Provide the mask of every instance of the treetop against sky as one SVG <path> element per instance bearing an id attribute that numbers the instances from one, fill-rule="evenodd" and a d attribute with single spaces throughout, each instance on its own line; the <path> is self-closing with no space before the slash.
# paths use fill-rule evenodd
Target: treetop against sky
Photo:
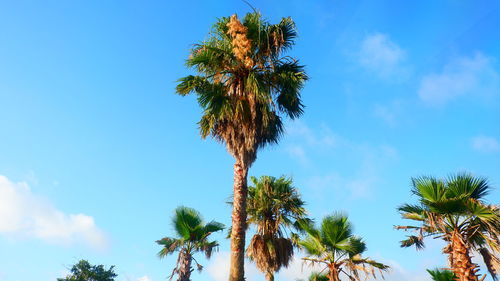
<path id="1" fill-rule="evenodd" d="M 157 239 L 174 235 L 171 219 L 176 206 L 194 207 L 208 221 L 213 219 L 230 227 L 230 202 L 234 160 L 224 146 L 210 139 L 200 140 L 198 122 L 202 113 L 194 96 L 181 97 L 174 94 L 178 79 L 194 73 L 184 66 L 192 48 L 207 37 L 211 26 L 220 18 L 236 14 L 240 17 L 253 10 L 242 1 L 141 1 L 55 1 L 48 3 L 21 0 L 2 3 L 0 10 L 0 140 L 0 281 L 54 280 L 67 275 L 72 265 L 83 259 L 93 264 L 114 265 L 120 281 L 157 281 L 166 278 L 174 267 L 176 258 L 157 259 Z M 410 194 L 412 177 L 428 175 L 440 178 L 456 172 L 468 171 L 475 175 L 487 177 L 494 188 L 485 200 L 497 204 L 500 198 L 500 126 L 500 4 L 495 1 L 420 1 L 412 3 L 397 1 L 253 1 L 252 5 L 271 23 L 278 23 L 282 17 L 292 17 L 299 34 L 287 55 L 299 59 L 309 78 L 301 92 L 304 113 L 299 120 L 284 120 L 284 134 L 278 145 L 272 145 L 260 150 L 248 176 L 291 177 L 303 200 L 310 216 L 318 221 L 335 211 L 346 212 L 355 232 L 369 245 L 364 255 L 392 267 L 385 275 L 386 280 L 429 280 L 426 270 L 447 265 L 440 240 L 427 240 L 425 252 L 399 247 L 404 234 L 392 226 L 405 224 L 396 210 L 401 204 L 416 201 Z M 205 268 L 202 274 L 193 271 L 193 280 L 227 280 L 229 245 L 225 232 L 211 234 L 211 238 L 220 242 L 220 249 L 210 260 L 200 259 Z M 276 275 L 276 280 L 293 280 L 307 277 L 312 270 L 297 258 Z M 263 276 L 251 262 L 246 261 L 246 280 L 263 280 Z M 256 233 L 248 231 L 247 242 Z"/>

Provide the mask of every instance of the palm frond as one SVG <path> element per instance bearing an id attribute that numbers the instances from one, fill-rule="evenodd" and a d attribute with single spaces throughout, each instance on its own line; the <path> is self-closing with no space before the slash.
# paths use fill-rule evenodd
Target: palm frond
<path id="1" fill-rule="evenodd" d="M 175 214 L 172 221 L 175 228 L 179 236 L 180 236 L 187 240 L 191 239 L 191 234 L 194 229 L 200 226 L 202 222 L 201 215 L 199 212 L 192 208 L 182 206 L 175 209 Z"/>
<path id="2" fill-rule="evenodd" d="M 225 225 L 219 222 L 213 221 L 211 221 L 205 225 L 203 229 L 206 234 L 212 233 L 215 232 L 222 231 L 225 227 Z"/>
<path id="3" fill-rule="evenodd" d="M 348 240 L 352 234 L 352 226 L 348 220 L 347 216 L 341 213 L 337 213 L 325 217 L 322 222 L 321 227 L 321 239 L 325 244 L 333 249 L 337 248 L 342 249 L 343 244 L 347 244 Z"/>
<path id="4" fill-rule="evenodd" d="M 434 281 L 452 281 L 456 280 L 455 274 L 452 271 L 446 270 L 437 269 L 431 270 L 428 269 L 427 271 L 431 276 Z"/>
<path id="5" fill-rule="evenodd" d="M 479 251 L 480 255 L 481 255 L 486 266 L 488 271 L 492 277 L 494 281 L 498 281 L 498 274 L 500 271 L 500 261 L 499 257 L 492 253 L 486 248 L 480 248 Z"/>
<path id="6" fill-rule="evenodd" d="M 185 242 L 183 239 L 178 239 L 166 237 L 155 242 L 158 244 L 162 246 L 164 246 L 163 247 L 158 254 L 159 258 L 163 258 L 168 255 L 173 253 L 183 246 Z"/>
<path id="7" fill-rule="evenodd" d="M 460 173 L 449 176 L 447 180 L 447 192 L 453 197 L 461 197 L 465 196 L 474 199 L 478 200 L 484 197 L 490 193 L 491 187 L 488 182 L 487 178 L 476 177 L 469 173 Z"/>
<path id="8" fill-rule="evenodd" d="M 408 238 L 400 242 L 401 247 L 408 247 L 415 246 L 417 250 L 422 250 L 425 246 L 423 240 L 423 238 L 418 236 L 412 235 L 410 236 L 408 236 Z"/>

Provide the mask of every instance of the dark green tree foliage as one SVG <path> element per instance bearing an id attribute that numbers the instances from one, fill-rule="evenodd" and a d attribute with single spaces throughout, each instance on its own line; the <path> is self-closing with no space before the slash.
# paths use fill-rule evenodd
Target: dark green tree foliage
<path id="1" fill-rule="evenodd" d="M 73 265 L 70 271 L 71 273 L 64 278 L 58 278 L 57 281 L 114 281 L 114 278 L 118 275 L 114 271 L 114 266 L 109 267 L 107 270 L 104 265 L 92 265 L 86 260 L 80 260 L 77 264 Z"/>
<path id="2" fill-rule="evenodd" d="M 445 270 L 435 269 L 433 270 L 427 270 L 427 271 L 431 276 L 433 281 L 452 281 L 456 280 L 455 274 L 451 271 L 449 270 Z"/>
<path id="3" fill-rule="evenodd" d="M 308 281 L 329 281 L 329 276 L 328 278 L 327 274 L 317 273 L 319 272 L 313 272 L 309 277 Z"/>

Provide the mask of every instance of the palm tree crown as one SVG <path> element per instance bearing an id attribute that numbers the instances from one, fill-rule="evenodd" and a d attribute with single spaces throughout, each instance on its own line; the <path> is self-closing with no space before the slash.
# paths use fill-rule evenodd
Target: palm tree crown
<path id="1" fill-rule="evenodd" d="M 300 92 L 307 77 L 302 66 L 294 59 L 282 54 L 294 45 L 294 40 L 297 36 L 294 22 L 289 18 L 284 18 L 277 24 L 271 24 L 264 20 L 259 12 L 249 13 L 240 21 L 236 15 L 221 18 L 214 24 L 207 40 L 195 45 L 187 61 L 187 66 L 195 69 L 199 75 L 191 75 L 180 79 L 176 90 L 179 95 L 186 95 L 193 92 L 197 94 L 199 103 L 204 111 L 199 124 L 202 137 L 212 136 L 225 143 L 229 152 L 236 158 L 245 163 L 254 162 L 257 148 L 277 141 L 283 130 L 280 114 L 284 114 L 291 118 L 296 118 L 302 114 L 303 106 L 300 100 Z"/>
<path id="2" fill-rule="evenodd" d="M 500 216 L 499 207 L 492 205 L 488 205 L 483 199 L 492 188 L 486 179 L 464 173 L 460 173 L 443 180 L 432 177 L 421 177 L 412 179 L 412 193 L 418 197 L 418 204 L 405 204 L 398 208 L 403 218 L 416 221 L 419 225 L 403 226 L 396 226 L 397 229 L 412 230 L 416 231 L 416 235 L 409 235 L 407 239 L 401 242 L 402 247 L 416 246 L 417 249 L 422 249 L 424 245 L 424 237 L 442 238 L 447 244 L 443 250 L 448 256 L 449 263 L 454 272 L 460 280 L 478 280 L 477 271 L 477 266 L 471 262 L 471 251 L 476 251 L 481 254 L 490 273 L 496 281 L 496 274 L 500 268 L 499 252 Z"/>
<path id="3" fill-rule="evenodd" d="M 315 264 L 317 263 L 325 265 L 325 270 L 329 270 L 327 274 L 330 281 L 340 281 L 340 273 L 344 274 L 351 280 L 361 280 L 360 272 L 375 277 L 374 269 L 378 269 L 380 272 L 388 270 L 388 266 L 370 259 L 361 256 L 366 250 L 366 245 L 362 238 L 352 235 L 352 225 L 348 220 L 347 216 L 340 214 L 334 214 L 324 218 L 319 229 L 310 224 L 303 226 L 308 236 L 299 243 L 305 250 L 308 255 L 304 260 Z"/>
<path id="4" fill-rule="evenodd" d="M 304 204 L 296 188 L 294 187 L 291 179 L 284 177 L 277 178 L 268 176 L 263 176 L 259 179 L 252 177 L 251 180 L 255 186 L 249 187 L 249 192 L 247 209 L 248 217 L 248 225 L 256 225 L 257 231 L 250 243 L 247 250 L 249 256 L 256 264 L 259 269 L 266 274 L 267 280 L 274 280 L 274 272 L 278 272 L 281 267 L 287 267 L 293 255 L 294 242 L 293 237 L 297 241 L 296 234 L 292 232 L 292 229 L 297 227 L 299 222 L 307 220 Z M 286 234 L 290 231 L 290 235 Z"/>
<path id="5" fill-rule="evenodd" d="M 175 214 L 172 220 L 176 233 L 176 237 L 166 237 L 156 241 L 162 248 L 158 254 L 161 259 L 175 252 L 179 252 L 176 268 L 172 272 L 171 279 L 176 273 L 179 277 L 178 280 L 183 281 L 190 280 L 190 273 L 192 272 L 191 263 L 195 261 L 200 272 L 203 267 L 194 259 L 193 254 L 197 252 L 204 252 L 207 258 L 210 258 L 212 253 L 218 246 L 217 241 L 209 241 L 209 236 L 213 233 L 224 229 L 224 225 L 218 222 L 212 221 L 208 223 L 204 224 L 201 214 L 197 211 L 191 208 L 181 206 L 175 210 Z"/>

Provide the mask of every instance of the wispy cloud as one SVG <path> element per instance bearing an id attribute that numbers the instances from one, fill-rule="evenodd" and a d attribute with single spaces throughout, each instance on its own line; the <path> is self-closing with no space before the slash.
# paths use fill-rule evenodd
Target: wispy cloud
<path id="1" fill-rule="evenodd" d="M 379 180 L 379 173 L 385 164 L 398 158 L 398 154 L 396 149 L 387 145 L 375 145 L 363 143 L 359 143 L 334 133 L 328 126 L 322 125 L 319 129 L 313 130 L 304 123 L 299 121 L 289 124 L 289 131 L 288 144 L 285 144 L 285 150 L 291 158 L 296 160 L 303 165 L 314 168 L 315 163 L 328 163 L 332 162 L 343 163 L 354 168 L 350 174 L 342 174 L 338 171 L 334 170 L 321 174 L 312 174 L 304 184 L 311 190 L 318 194 L 324 195 L 327 192 L 338 190 L 344 190 L 343 194 L 347 194 L 351 198 L 357 198 L 370 197 L 373 193 L 373 187 Z M 346 190 L 351 191 L 346 193 Z"/>
<path id="2" fill-rule="evenodd" d="M 286 146 L 286 149 L 289 155 L 293 158 L 297 159 L 304 165 L 308 165 L 309 163 L 309 159 L 307 156 L 303 146 L 299 145 L 292 145 L 294 144 Z"/>
<path id="3" fill-rule="evenodd" d="M 398 281 L 402 280 L 409 281 L 429 281 L 429 275 L 425 272 L 425 268 L 423 268 L 417 272 L 412 272 L 405 269 L 398 263 L 395 261 L 390 260 L 384 261 L 382 258 L 382 262 L 390 266 L 390 271 L 384 275 L 384 280 L 389 281 Z"/>
<path id="4" fill-rule="evenodd" d="M 493 137 L 483 136 L 478 136 L 473 138 L 472 137 L 471 144 L 473 149 L 480 152 L 486 152 L 484 153 L 493 152 L 500 152 L 500 143 L 497 139 Z"/>
<path id="5" fill-rule="evenodd" d="M 11 181 L 6 177 L 0 175 L 0 234 L 9 235 L 13 237 L 35 237 L 52 243 L 69 245 L 82 242 L 94 248 L 99 249 L 105 248 L 107 244 L 105 236 L 101 230 L 95 224 L 93 217 L 83 214 L 66 214 L 55 207 L 46 199 L 33 193 L 27 183 L 23 182 L 16 183 Z"/>
<path id="6" fill-rule="evenodd" d="M 381 119 L 382 120 L 388 125 L 393 127 L 397 125 L 398 123 L 398 118 L 400 118 L 402 114 L 405 103 L 403 101 L 399 100 L 394 100 L 389 103 L 385 104 L 375 104 L 373 111 L 374 116 Z"/>
<path id="7" fill-rule="evenodd" d="M 451 60 L 443 69 L 440 73 L 434 73 L 426 75 L 422 78 L 418 92 L 419 98 L 428 105 L 442 105 L 463 96 L 472 96 L 485 98 L 497 94 L 500 90 L 500 74 L 494 67 L 494 59 L 486 56 L 481 53 L 477 53 L 473 56 L 469 57 L 458 57 Z"/>
<path id="8" fill-rule="evenodd" d="M 358 56 L 358 61 L 361 66 L 382 78 L 400 80 L 407 77 L 409 74 L 409 69 L 404 63 L 406 59 L 406 52 L 399 46 L 390 39 L 388 35 L 381 33 L 375 33 L 367 36 L 362 40 Z"/>
<path id="9" fill-rule="evenodd" d="M 150 277 L 146 275 L 146 276 L 141 277 L 136 280 L 138 281 L 151 281 Z"/>

